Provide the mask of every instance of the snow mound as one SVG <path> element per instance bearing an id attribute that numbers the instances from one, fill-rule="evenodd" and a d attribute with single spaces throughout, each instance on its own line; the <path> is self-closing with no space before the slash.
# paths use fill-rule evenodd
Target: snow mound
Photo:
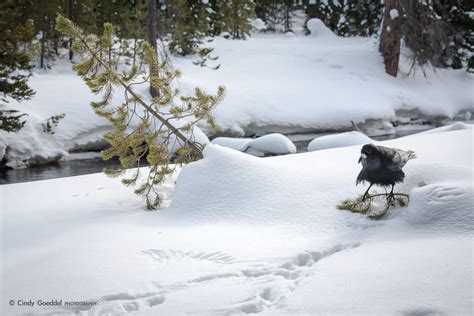
<path id="1" fill-rule="evenodd" d="M 213 139 L 211 143 L 217 145 L 234 149 L 242 152 L 246 150 L 252 140 L 253 139 L 247 138 L 240 138 L 222 137 L 218 137 L 214 139 Z"/>
<path id="2" fill-rule="evenodd" d="M 437 128 L 426 131 L 421 133 L 422 134 L 429 134 L 446 132 L 453 131 L 461 130 L 465 130 L 467 129 L 471 130 L 473 129 L 473 125 L 472 124 L 468 124 L 461 122 L 457 122 L 455 123 L 450 125 Z"/>
<path id="3" fill-rule="evenodd" d="M 474 200 L 474 191 L 472 185 L 469 181 L 453 182 L 455 181 L 445 181 L 426 185 L 416 188 L 411 191 L 411 196 L 412 202 L 404 216 L 404 220 L 409 224 L 418 228 L 423 228 L 428 227 L 433 230 L 439 231 L 448 226 L 452 231 L 461 232 L 472 232 L 474 225 L 474 214 L 473 210 Z M 464 169 L 463 171 L 469 173 L 469 170 Z"/>
<path id="4" fill-rule="evenodd" d="M 308 144 L 308 151 L 316 151 L 325 149 L 342 147 L 365 144 L 373 142 L 373 140 L 364 134 L 356 131 L 341 133 L 332 135 L 322 136 L 315 139 Z"/>
<path id="5" fill-rule="evenodd" d="M 269 221 L 286 222 L 290 219 L 323 231 L 338 223 L 349 221 L 356 222 L 355 215 L 336 210 L 336 205 L 345 198 L 362 193 L 366 187 L 355 187 L 354 182 L 360 169 L 357 163 L 359 147 L 349 147 L 332 150 L 268 158 L 263 159 L 246 155 L 234 150 L 211 144 L 204 151 L 205 158 L 185 167 L 179 177 L 174 200 L 168 212 L 174 216 L 193 217 L 200 221 L 220 221 L 265 223 Z M 406 175 L 405 183 L 396 186 L 396 192 L 407 192 L 411 197 L 409 206 L 393 212 L 393 216 L 409 227 L 424 220 L 424 228 L 461 232 L 468 231 L 473 214 L 472 201 L 473 192 L 468 183 L 472 180 L 472 135 L 469 131 L 461 130 L 435 134 L 419 135 L 383 142 L 385 146 L 414 150 L 419 157 L 404 168 Z M 327 206 L 321 209 L 321 205 Z"/>
<path id="6" fill-rule="evenodd" d="M 306 25 L 311 34 L 311 36 L 335 36 L 335 35 L 324 23 L 324 22 L 317 18 L 313 18 L 308 20 Z"/>
<path id="7" fill-rule="evenodd" d="M 216 138 L 211 142 L 214 144 L 230 148 L 256 156 L 261 157 L 268 155 L 279 155 L 296 153 L 296 147 L 293 142 L 283 135 L 278 133 L 273 133 L 271 134 L 265 135 L 255 139 L 245 138 L 240 138 L 220 137 Z"/>

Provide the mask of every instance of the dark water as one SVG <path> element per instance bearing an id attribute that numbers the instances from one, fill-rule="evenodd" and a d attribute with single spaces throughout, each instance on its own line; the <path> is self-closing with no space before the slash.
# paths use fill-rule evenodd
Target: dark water
<path id="1" fill-rule="evenodd" d="M 25 182 L 49 179 L 82 175 L 102 172 L 105 167 L 109 168 L 118 167 L 119 163 L 118 159 L 108 161 L 104 161 L 100 158 L 90 158 L 92 159 L 72 160 L 62 161 L 55 163 L 27 168 L 21 169 L 10 169 L 0 168 L 0 184 L 5 184 Z M 315 134 L 287 135 L 294 143 L 297 148 L 297 153 L 306 152 L 309 142 L 315 138 L 333 133 Z M 396 138 L 416 133 L 416 131 L 387 135 L 371 137 L 376 140 L 384 140 Z"/>
<path id="2" fill-rule="evenodd" d="M 119 160 L 104 161 L 99 157 L 97 158 L 93 158 L 87 159 L 62 161 L 55 163 L 20 169 L 4 169 L 0 168 L 0 184 L 25 182 L 49 179 L 97 173 L 102 171 L 106 167 L 111 168 L 120 166 Z"/>

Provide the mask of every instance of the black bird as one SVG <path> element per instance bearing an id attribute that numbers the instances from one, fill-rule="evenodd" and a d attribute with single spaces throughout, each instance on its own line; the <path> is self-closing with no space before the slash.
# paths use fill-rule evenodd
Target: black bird
<path id="1" fill-rule="evenodd" d="M 364 193 L 363 200 L 367 197 L 370 189 L 374 184 L 379 185 L 384 187 L 391 186 L 391 191 L 387 198 L 389 201 L 394 199 L 393 189 L 395 184 L 404 181 L 405 174 L 402 170 L 403 166 L 410 160 L 416 158 L 414 151 L 408 151 L 371 144 L 365 144 L 361 150 L 361 155 L 359 159 L 359 163 L 362 163 L 362 169 L 359 174 L 356 181 L 356 185 L 362 182 L 368 182 L 370 185 L 366 192 Z"/>

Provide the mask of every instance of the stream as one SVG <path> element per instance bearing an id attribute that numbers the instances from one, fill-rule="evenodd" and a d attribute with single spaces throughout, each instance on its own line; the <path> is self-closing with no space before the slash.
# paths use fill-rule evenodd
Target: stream
<path id="1" fill-rule="evenodd" d="M 112 159 L 109 161 L 104 161 L 99 157 L 82 159 L 71 159 L 54 163 L 21 169 L 0 168 L 0 184 L 8 184 L 42 180 L 82 175 L 102 172 L 105 167 L 109 168 L 118 167 L 120 164 L 118 159 Z M 320 133 L 318 134 L 301 134 L 285 135 L 295 144 L 298 153 L 306 152 L 310 141 L 318 137 L 335 133 Z M 372 139 L 381 141 L 405 136 L 419 132 L 414 130 L 401 133 L 371 137 Z"/>

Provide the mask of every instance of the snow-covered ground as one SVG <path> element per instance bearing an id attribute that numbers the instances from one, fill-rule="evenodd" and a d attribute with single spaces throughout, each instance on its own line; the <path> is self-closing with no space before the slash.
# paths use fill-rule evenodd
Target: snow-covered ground
<path id="1" fill-rule="evenodd" d="M 335 207 L 341 200 L 362 193 L 365 188 L 355 186 L 361 145 L 277 157 L 259 158 L 217 145 L 207 145 L 204 159 L 182 168 L 175 187 L 173 178 L 161 188 L 169 207 L 156 212 L 145 211 L 142 201 L 116 179 L 107 178 L 102 174 L 0 186 L 1 214 L 1 314 L 96 315 L 128 314 L 133 315 L 217 315 L 259 313 L 267 315 L 279 314 L 318 315 L 473 315 L 473 268 L 472 247 L 474 211 L 473 168 L 473 129 L 468 125 L 454 127 L 380 143 L 384 145 L 416 151 L 418 158 L 405 165 L 406 181 L 395 190 L 410 193 L 409 207 L 393 209 L 386 219 L 374 222 L 365 216 L 339 210 Z M 54 300 L 96 302 L 95 306 L 61 307 L 17 306 L 18 301 Z"/>
<path id="2" fill-rule="evenodd" d="M 193 57 L 186 58 L 172 57 L 173 65 L 184 72 L 179 84 L 185 93 L 192 93 L 197 85 L 213 93 L 219 84 L 227 86 L 227 96 L 214 113 L 223 134 L 238 136 L 259 134 L 349 130 L 353 121 L 370 134 L 378 133 L 381 128 L 385 133 L 394 131 L 391 120 L 401 124 L 410 123 L 411 117 L 428 118 L 436 123 L 445 118 L 469 120 L 474 109 L 473 78 L 465 70 L 427 69 L 425 78 L 421 71 L 407 77 L 408 64 L 404 56 L 401 62 L 401 72 L 396 79 L 384 73 L 382 59 L 378 52 L 376 38 L 344 38 L 335 36 L 321 25 L 315 25 L 315 34 L 306 37 L 299 32 L 282 35 L 256 34 L 247 40 L 229 40 L 219 37 L 210 43 L 219 59 L 205 68 L 193 65 Z M 21 132 L 14 134 L 0 134 L 0 158 L 4 157 L 9 166 L 16 167 L 58 160 L 69 152 L 103 147 L 102 135 L 109 127 L 108 123 L 95 115 L 89 105 L 90 101 L 97 99 L 71 70 L 69 62 L 61 59 L 50 71 L 35 72 L 30 82 L 37 95 L 30 101 L 21 103 L 11 102 L 12 107 L 29 114 L 27 124 Z M 50 117 L 62 113 L 67 114 L 59 123 L 54 135 L 43 133 L 41 124 Z M 143 86 L 138 91 L 146 95 L 147 88 Z M 217 70 L 210 69 L 218 63 L 222 66 Z"/>

